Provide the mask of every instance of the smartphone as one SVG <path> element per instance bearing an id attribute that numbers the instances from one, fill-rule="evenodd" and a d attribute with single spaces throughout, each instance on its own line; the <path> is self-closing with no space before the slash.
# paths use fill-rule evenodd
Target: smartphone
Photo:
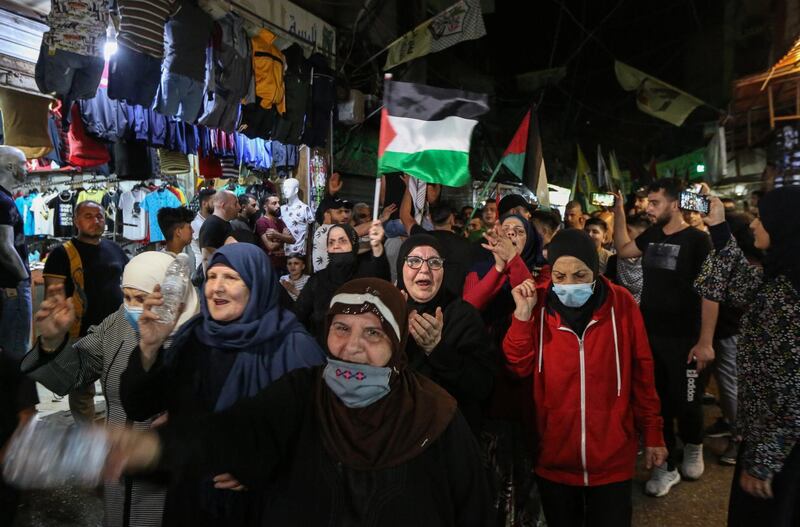
<path id="1" fill-rule="evenodd" d="M 679 208 L 682 210 L 695 211 L 705 215 L 709 214 L 710 206 L 710 200 L 705 196 L 689 191 L 683 191 L 680 193 L 679 204 Z"/>
<path id="2" fill-rule="evenodd" d="M 590 200 L 591 204 L 596 206 L 609 207 L 613 207 L 615 202 L 616 196 L 610 193 L 591 193 Z"/>

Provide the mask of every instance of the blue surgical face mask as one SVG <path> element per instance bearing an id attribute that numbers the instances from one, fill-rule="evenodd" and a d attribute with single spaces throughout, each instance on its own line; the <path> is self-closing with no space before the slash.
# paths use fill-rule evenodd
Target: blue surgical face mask
<path id="1" fill-rule="evenodd" d="M 133 308 L 135 307 L 130 307 L 123 302 L 123 306 L 125 311 L 125 316 L 126 320 L 130 323 L 134 330 L 138 332 L 139 328 L 138 323 L 139 318 L 143 312 L 143 307 Z"/>
<path id="2" fill-rule="evenodd" d="M 329 358 L 323 373 L 324 380 L 333 393 L 349 408 L 361 408 L 366 407 L 386 396 L 390 391 L 390 381 L 392 369 L 388 367 L 377 367 L 366 364 L 358 364 L 340 361 L 335 359 Z"/>
<path id="3" fill-rule="evenodd" d="M 595 282 L 590 283 L 578 284 L 553 284 L 553 290 L 558 297 L 562 304 L 568 307 L 577 308 L 583 306 L 593 294 Z"/>

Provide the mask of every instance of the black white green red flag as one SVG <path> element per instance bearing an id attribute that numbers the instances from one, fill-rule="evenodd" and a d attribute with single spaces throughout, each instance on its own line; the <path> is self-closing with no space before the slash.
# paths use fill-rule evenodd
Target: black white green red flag
<path id="1" fill-rule="evenodd" d="M 489 110 L 487 95 L 410 83 L 387 80 L 384 85 L 384 96 L 378 154 L 378 173 L 404 172 L 428 183 L 438 183 L 448 186 L 458 187 L 469 183 L 469 154 L 472 131 L 477 123 L 477 118 Z"/>

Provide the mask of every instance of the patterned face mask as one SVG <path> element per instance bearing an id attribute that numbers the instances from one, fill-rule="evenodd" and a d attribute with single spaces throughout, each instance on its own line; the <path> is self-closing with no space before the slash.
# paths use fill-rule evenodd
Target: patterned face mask
<path id="1" fill-rule="evenodd" d="M 327 385 L 348 408 L 364 408 L 386 396 L 390 391 L 389 381 L 393 370 L 388 367 L 377 367 L 366 364 L 357 364 L 329 358 L 323 373 L 323 377 Z"/>

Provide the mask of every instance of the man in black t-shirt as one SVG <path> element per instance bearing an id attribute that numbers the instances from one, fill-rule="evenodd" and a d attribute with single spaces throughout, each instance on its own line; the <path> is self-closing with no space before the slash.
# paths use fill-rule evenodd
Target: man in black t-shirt
<path id="1" fill-rule="evenodd" d="M 207 263 L 214 251 L 223 246 L 226 239 L 230 236 L 233 231 L 230 221 L 237 217 L 240 208 L 238 199 L 234 193 L 226 190 L 221 190 L 216 193 L 213 198 L 214 208 L 214 213 L 204 221 L 200 231 L 199 242 L 203 260 L 202 262 L 204 274 L 207 268 Z"/>
<path id="2" fill-rule="evenodd" d="M 20 360 L 28 348 L 32 310 L 27 248 L 25 242 L 23 220 L 14 202 L 10 189 L 23 181 L 26 173 L 25 164 L 25 155 L 18 149 L 6 146 L 0 146 L 0 345 L 5 346 L 8 351 Z"/>
<path id="3" fill-rule="evenodd" d="M 46 259 L 44 271 L 45 289 L 48 293 L 51 286 L 63 286 L 66 298 L 73 297 L 73 302 L 82 304 L 82 313 L 76 327 L 72 328 L 71 335 L 76 338 L 86 335 L 91 326 L 96 325 L 119 308 L 123 300 L 121 281 L 123 270 L 129 259 L 116 243 L 101 238 L 105 228 L 105 215 L 103 207 L 94 201 L 83 201 L 76 206 L 73 222 L 79 235 L 65 244 L 53 249 Z M 94 417 L 94 383 L 76 390 L 69 395 L 70 408 L 76 420 L 92 421 Z M 82 270 L 83 286 L 76 289 L 76 278 L 80 282 L 78 264 Z M 77 255 L 79 262 L 74 258 L 70 259 L 70 254 Z"/>
<path id="4" fill-rule="evenodd" d="M 633 258 L 642 256 L 643 282 L 640 305 L 653 355 L 657 391 L 661 402 L 665 441 L 670 455 L 666 464 L 655 468 L 645 488 L 647 494 L 663 497 L 682 477 L 677 471 L 674 420 L 678 421 L 684 446 L 684 453 L 681 471 L 685 479 L 698 479 L 704 471 L 702 447 L 703 437 L 703 378 L 698 374 L 714 360 L 713 338 L 719 310 L 718 303 L 703 299 L 694 292 L 693 284 L 712 245 L 708 235 L 686 224 L 678 204 L 682 186 L 676 179 L 659 179 L 648 187 L 647 215 L 656 223 L 633 241 L 629 238 L 622 196 L 618 194 L 615 206 L 614 241 L 619 258 Z"/>

